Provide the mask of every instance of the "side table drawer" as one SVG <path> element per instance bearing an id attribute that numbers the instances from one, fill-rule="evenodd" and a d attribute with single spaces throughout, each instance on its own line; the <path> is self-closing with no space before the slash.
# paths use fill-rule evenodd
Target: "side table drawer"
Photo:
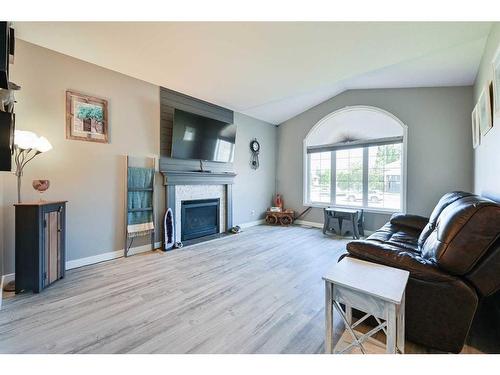
<path id="1" fill-rule="evenodd" d="M 342 286 L 334 285 L 333 288 L 333 300 L 357 309 L 375 316 L 379 318 L 385 319 L 387 315 L 387 306 L 386 302 L 380 299 Z"/>

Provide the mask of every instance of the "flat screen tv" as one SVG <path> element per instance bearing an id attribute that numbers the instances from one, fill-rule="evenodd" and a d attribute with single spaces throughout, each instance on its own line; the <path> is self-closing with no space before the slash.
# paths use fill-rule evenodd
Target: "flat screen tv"
<path id="1" fill-rule="evenodd" d="M 220 162 L 232 162 L 234 157 L 234 153 L 236 133 L 236 125 L 227 123 L 188 112 L 177 109 L 175 109 L 174 114 L 173 123 L 171 157 L 181 159 L 191 159 Z"/>

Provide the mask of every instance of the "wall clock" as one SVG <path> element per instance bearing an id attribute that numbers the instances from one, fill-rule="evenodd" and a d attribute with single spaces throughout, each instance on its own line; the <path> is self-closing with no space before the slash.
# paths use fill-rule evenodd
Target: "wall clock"
<path id="1" fill-rule="evenodd" d="M 255 139 L 253 139 L 250 143 L 250 149 L 252 153 L 251 162 L 250 161 L 252 169 L 257 169 L 259 166 L 259 160 L 258 156 L 260 151 L 260 146 L 259 142 Z"/>

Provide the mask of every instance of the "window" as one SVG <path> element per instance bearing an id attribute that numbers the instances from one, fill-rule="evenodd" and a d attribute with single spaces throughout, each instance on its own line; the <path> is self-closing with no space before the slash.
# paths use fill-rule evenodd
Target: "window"
<path id="1" fill-rule="evenodd" d="M 388 209 L 400 209 L 401 195 L 401 144 L 395 144 L 370 147 L 368 151 L 368 198 L 367 202 L 369 207 L 383 208 Z"/>
<path id="2" fill-rule="evenodd" d="M 405 195 L 404 146 L 405 126 L 387 112 L 369 107 L 361 107 L 353 117 L 353 107 L 339 111 L 350 114 L 352 122 L 346 121 L 349 116 L 345 116 L 339 121 L 332 121 L 334 116 L 327 116 L 327 121 L 323 120 L 309 133 L 304 142 L 306 163 L 305 173 L 304 200 L 305 205 L 336 206 L 359 208 L 377 211 L 397 211 L 404 210 Z"/>
<path id="3" fill-rule="evenodd" d="M 310 163 L 310 188 L 311 200 L 318 202 L 322 202 L 327 203 L 331 201 L 331 152 L 319 152 L 317 153 L 311 154 Z"/>
<path id="4" fill-rule="evenodd" d="M 361 206 L 363 201 L 363 148 L 353 148 L 355 149 L 341 150 L 334 152 L 336 165 L 335 166 L 335 180 L 336 184 L 335 199 L 335 204 L 340 205 L 344 205 Z"/>

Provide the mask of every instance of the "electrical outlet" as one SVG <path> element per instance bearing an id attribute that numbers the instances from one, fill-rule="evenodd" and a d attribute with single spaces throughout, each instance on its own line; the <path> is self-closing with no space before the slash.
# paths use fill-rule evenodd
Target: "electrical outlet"
<path id="1" fill-rule="evenodd" d="M 254 216 L 255 214 L 255 210 L 251 210 L 251 215 Z"/>

